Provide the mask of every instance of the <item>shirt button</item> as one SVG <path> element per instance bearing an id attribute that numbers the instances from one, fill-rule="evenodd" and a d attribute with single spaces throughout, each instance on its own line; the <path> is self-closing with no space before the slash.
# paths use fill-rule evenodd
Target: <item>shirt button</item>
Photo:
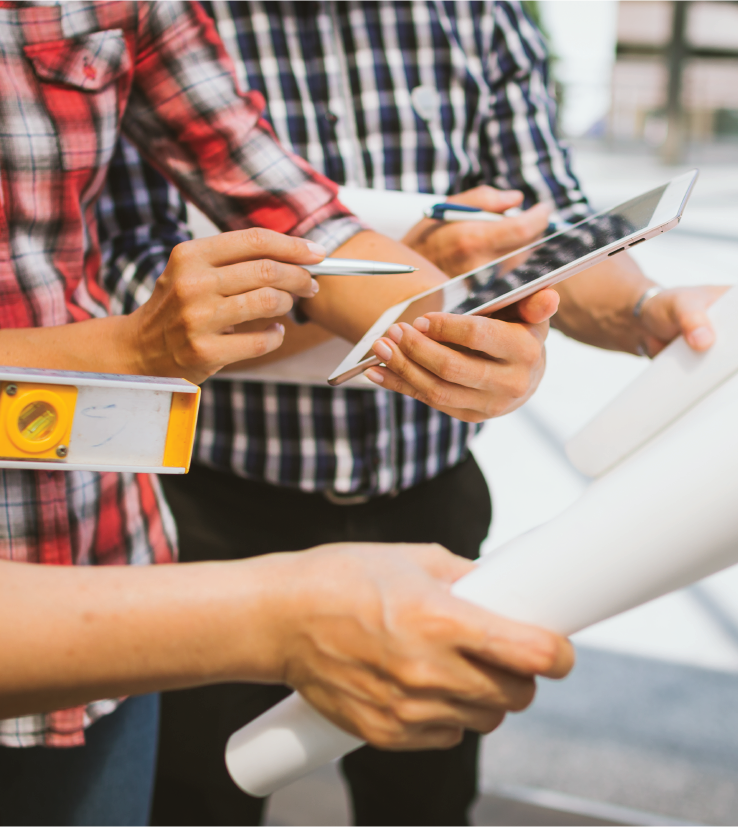
<path id="1" fill-rule="evenodd" d="M 441 103 L 441 96 L 436 88 L 429 86 L 418 86 L 411 91 L 411 102 L 414 109 L 420 118 L 427 122 L 431 120 L 440 111 Z"/>
<path id="2" fill-rule="evenodd" d="M 338 121 L 340 116 L 330 111 L 325 112 L 325 118 L 328 123 L 333 127 Z"/>

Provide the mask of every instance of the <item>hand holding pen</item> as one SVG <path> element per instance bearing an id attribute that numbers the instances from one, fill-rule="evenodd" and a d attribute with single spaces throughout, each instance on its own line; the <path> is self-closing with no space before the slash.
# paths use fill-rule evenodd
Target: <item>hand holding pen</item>
<path id="1" fill-rule="evenodd" d="M 523 200 L 523 193 L 516 190 L 500 190 L 487 186 L 481 186 L 445 199 L 439 198 L 439 204 L 431 206 L 430 215 L 419 221 L 403 238 L 403 242 L 432 262 L 450 276 L 460 275 L 530 243 L 545 234 L 549 223 L 550 207 L 540 204 L 528 210 L 520 210 Z"/>

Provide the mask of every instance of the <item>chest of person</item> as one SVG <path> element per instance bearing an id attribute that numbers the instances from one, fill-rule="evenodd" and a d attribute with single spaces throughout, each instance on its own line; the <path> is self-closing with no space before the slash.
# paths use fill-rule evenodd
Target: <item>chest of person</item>
<path id="1" fill-rule="evenodd" d="M 43 5 L 5 4 L 0 8 L 0 114 L 3 126 L 0 132 L 0 159 L 4 173 L 18 177 L 31 174 L 52 178 L 69 173 L 87 173 L 79 183 L 88 184 L 96 171 L 107 164 L 112 154 L 133 76 L 137 14 L 134 2 L 111 3 L 70 3 Z"/>

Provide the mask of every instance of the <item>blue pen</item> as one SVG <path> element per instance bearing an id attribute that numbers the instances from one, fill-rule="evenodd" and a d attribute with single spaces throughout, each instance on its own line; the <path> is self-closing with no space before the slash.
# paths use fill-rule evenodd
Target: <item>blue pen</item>
<path id="1" fill-rule="evenodd" d="M 478 221 L 489 222 L 497 222 L 521 214 L 522 210 L 516 207 L 510 208 L 503 213 L 496 213 L 465 205 L 445 202 L 434 205 L 424 211 L 425 217 L 448 222 Z M 560 231 L 555 225 L 549 224 L 542 235 L 547 236 Z"/>
<path id="2" fill-rule="evenodd" d="M 465 205 L 450 203 L 440 203 L 432 206 L 424 211 L 425 216 L 436 220 L 451 221 L 492 221 L 492 222 L 504 220 L 507 215 L 482 210 L 478 208 Z"/>

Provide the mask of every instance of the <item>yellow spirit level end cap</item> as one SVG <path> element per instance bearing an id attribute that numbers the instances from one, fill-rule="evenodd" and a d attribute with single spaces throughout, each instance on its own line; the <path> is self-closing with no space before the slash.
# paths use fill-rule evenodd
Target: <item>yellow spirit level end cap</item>
<path id="1" fill-rule="evenodd" d="M 182 467 L 189 471 L 200 399 L 200 387 L 196 393 L 173 392 L 163 460 L 163 467 Z"/>

